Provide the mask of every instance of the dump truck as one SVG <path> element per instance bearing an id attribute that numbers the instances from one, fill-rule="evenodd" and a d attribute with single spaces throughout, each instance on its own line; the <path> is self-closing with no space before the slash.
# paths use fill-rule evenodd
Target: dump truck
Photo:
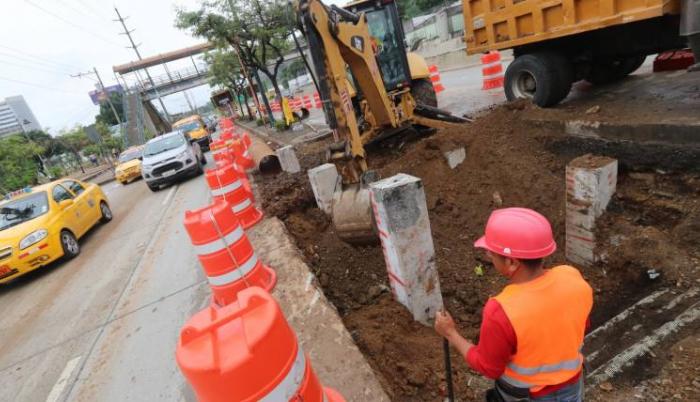
<path id="1" fill-rule="evenodd" d="M 507 99 L 529 98 L 537 105 L 544 107 L 555 105 L 567 96 L 574 82 L 584 79 L 593 84 L 605 84 L 621 79 L 641 67 L 647 55 L 685 47 L 685 41 L 679 34 L 680 0 L 463 0 L 463 11 L 467 54 L 475 54 L 497 50 L 513 49 L 514 59 L 505 71 L 504 88 Z"/>

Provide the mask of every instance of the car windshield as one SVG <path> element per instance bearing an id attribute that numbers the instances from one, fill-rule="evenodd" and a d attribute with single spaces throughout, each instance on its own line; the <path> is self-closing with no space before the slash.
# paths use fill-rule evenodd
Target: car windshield
<path id="1" fill-rule="evenodd" d="M 178 130 L 186 134 L 190 132 L 198 129 L 202 127 L 201 126 L 198 121 L 194 121 L 189 123 L 180 125 L 176 127 Z"/>
<path id="2" fill-rule="evenodd" d="M 132 150 L 130 151 L 126 151 L 122 153 L 119 157 L 119 163 L 123 163 L 140 158 L 142 155 L 142 151 L 140 150 Z"/>
<path id="3" fill-rule="evenodd" d="M 178 148 L 186 143 L 184 136 L 180 135 L 172 135 L 155 141 L 147 144 L 144 152 L 144 156 L 151 156 L 155 155 L 174 149 Z"/>
<path id="4" fill-rule="evenodd" d="M 14 200 L 0 206 L 0 231 L 4 230 L 22 223 L 36 218 L 48 212 L 49 206 L 46 192 L 41 192 Z"/>

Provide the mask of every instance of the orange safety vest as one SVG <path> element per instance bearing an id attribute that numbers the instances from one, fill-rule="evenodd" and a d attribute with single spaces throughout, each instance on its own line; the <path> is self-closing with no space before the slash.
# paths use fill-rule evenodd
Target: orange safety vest
<path id="1" fill-rule="evenodd" d="M 591 287 L 583 278 L 578 270 L 569 266 L 558 266 L 547 271 L 544 275 L 526 283 L 508 285 L 495 298 L 501 305 L 513 328 L 517 339 L 517 349 L 500 379 L 514 387 L 527 388 L 534 393 L 546 386 L 560 384 L 570 379 L 581 370 L 584 359 L 581 352 L 586 324 L 593 303 Z"/>

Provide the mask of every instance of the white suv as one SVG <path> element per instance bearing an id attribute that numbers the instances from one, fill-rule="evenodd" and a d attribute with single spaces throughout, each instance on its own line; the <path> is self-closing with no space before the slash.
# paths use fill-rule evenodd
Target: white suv
<path id="1" fill-rule="evenodd" d="M 171 183 L 182 178 L 203 174 L 203 166 L 206 162 L 205 157 L 199 145 L 191 140 L 179 131 L 175 131 L 161 135 L 148 141 L 143 149 L 143 159 L 141 168 L 142 176 L 151 191 L 158 191 L 161 185 Z"/>

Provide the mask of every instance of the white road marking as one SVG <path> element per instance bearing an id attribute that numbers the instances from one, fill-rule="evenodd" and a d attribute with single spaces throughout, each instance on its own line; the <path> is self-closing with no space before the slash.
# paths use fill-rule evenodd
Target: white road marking
<path id="1" fill-rule="evenodd" d="M 172 187 L 165 198 L 162 203 L 162 206 L 164 206 L 169 202 L 172 197 L 174 193 L 177 188 L 177 185 L 176 185 Z"/>
<path id="2" fill-rule="evenodd" d="M 67 362 L 58 380 L 53 387 L 46 400 L 46 402 L 54 402 L 58 401 L 65 388 L 68 384 L 68 381 L 79 362 L 82 356 L 78 356 Z"/>

